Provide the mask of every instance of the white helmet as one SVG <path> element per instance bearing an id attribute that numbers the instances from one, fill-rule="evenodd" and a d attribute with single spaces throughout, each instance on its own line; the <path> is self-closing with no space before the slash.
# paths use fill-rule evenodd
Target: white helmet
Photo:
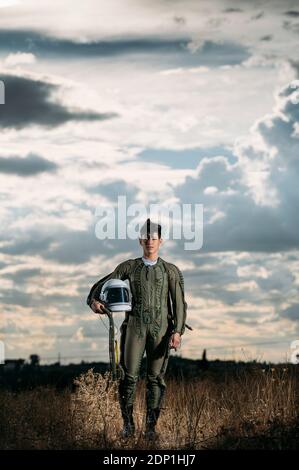
<path id="1" fill-rule="evenodd" d="M 130 290 L 127 284 L 123 281 L 119 279 L 108 279 L 102 287 L 100 295 L 100 301 L 104 301 L 112 312 L 117 312 L 130 311 L 131 307 Z"/>

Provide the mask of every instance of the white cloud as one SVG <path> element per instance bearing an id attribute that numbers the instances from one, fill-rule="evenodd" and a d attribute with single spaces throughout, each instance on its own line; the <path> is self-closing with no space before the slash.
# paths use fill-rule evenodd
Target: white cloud
<path id="1" fill-rule="evenodd" d="M 18 52 L 16 53 L 12 53 L 7 56 L 4 61 L 4 66 L 11 67 L 22 64 L 22 65 L 29 64 L 34 64 L 36 60 L 36 59 L 35 55 L 31 53 Z"/>
<path id="2" fill-rule="evenodd" d="M 0 8 L 3 8 L 12 6 L 16 5 L 20 3 L 19 0 L 0 0 Z"/>

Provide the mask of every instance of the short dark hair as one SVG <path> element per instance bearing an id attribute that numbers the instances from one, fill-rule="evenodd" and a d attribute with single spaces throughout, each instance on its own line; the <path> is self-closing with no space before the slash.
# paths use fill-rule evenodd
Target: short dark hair
<path id="1" fill-rule="evenodd" d="M 158 233 L 158 238 L 161 239 L 161 225 L 157 223 L 151 221 L 150 218 L 147 218 L 146 222 L 144 224 L 141 228 L 140 233 L 140 237 L 143 238 L 148 238 L 155 233 Z"/>

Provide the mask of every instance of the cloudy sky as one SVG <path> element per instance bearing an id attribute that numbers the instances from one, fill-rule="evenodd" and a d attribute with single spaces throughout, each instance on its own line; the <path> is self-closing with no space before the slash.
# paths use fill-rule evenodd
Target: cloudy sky
<path id="1" fill-rule="evenodd" d="M 290 357 L 290 341 L 299 338 L 299 249 L 298 190 L 299 164 L 298 140 L 299 130 L 298 78 L 299 7 L 297 1 L 109 0 L 0 1 L 0 78 L 5 84 L 5 104 L 0 106 L 1 143 L 0 148 L 0 284 L 1 332 L 8 358 L 24 357 L 37 352 L 44 361 L 56 360 L 59 352 L 66 362 L 93 359 L 108 360 L 107 321 L 101 322 L 86 305 L 86 297 L 93 283 L 111 271 L 122 260 L 142 255 L 137 241 L 123 240 L 104 242 L 95 237 L 96 207 L 116 204 L 118 195 L 126 195 L 130 203 L 200 203 L 204 205 L 203 248 L 187 252 L 182 241 L 165 242 L 159 255 L 180 266 L 185 278 L 188 322 L 194 329 L 185 333 L 180 354 L 185 357 L 200 357 L 203 348 L 208 348 L 208 357 L 282 361 Z"/>

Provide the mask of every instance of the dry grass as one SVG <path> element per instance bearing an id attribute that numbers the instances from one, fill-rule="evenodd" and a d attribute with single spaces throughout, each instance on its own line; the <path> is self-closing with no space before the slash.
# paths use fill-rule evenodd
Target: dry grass
<path id="1" fill-rule="evenodd" d="M 101 375 L 90 370 L 76 379 L 76 391 L 65 390 L 61 393 L 50 387 L 41 387 L 33 390 L 16 393 L 1 390 L 0 397 L 1 420 L 0 445 L 1 449 L 94 449 L 98 448 L 115 449 L 152 448 L 163 449 L 204 449 L 208 448 L 235 449 L 239 448 L 272 449 L 294 449 L 299 441 L 298 400 L 298 379 L 295 374 L 295 368 L 276 368 L 268 370 L 257 369 L 217 383 L 210 378 L 182 381 L 168 380 L 164 405 L 157 428 L 160 436 L 158 441 L 152 444 L 143 439 L 145 400 L 145 383 L 141 380 L 138 385 L 134 414 L 137 430 L 136 438 L 120 439 L 119 435 L 122 425 L 117 393 L 117 383 L 112 381 L 108 373 Z"/>

